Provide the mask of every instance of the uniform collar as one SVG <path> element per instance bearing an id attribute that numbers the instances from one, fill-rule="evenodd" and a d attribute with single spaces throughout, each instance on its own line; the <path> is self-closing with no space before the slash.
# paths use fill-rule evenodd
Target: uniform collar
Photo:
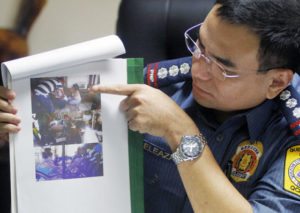
<path id="1" fill-rule="evenodd" d="M 246 121 L 247 121 L 250 139 L 252 141 L 253 141 L 257 140 L 259 136 L 260 136 L 265 129 L 268 122 L 270 122 L 271 118 L 275 111 L 278 111 L 279 105 L 273 100 L 267 100 L 255 108 L 254 108 L 245 112 Z"/>
<path id="2" fill-rule="evenodd" d="M 271 117 L 278 108 L 280 106 L 273 100 L 266 100 L 261 104 L 254 108 L 240 112 L 231 117 L 221 124 L 218 123 L 212 113 L 211 110 L 198 105 L 198 110 L 197 116 L 201 117 L 201 119 L 207 125 L 216 130 L 219 128 L 228 128 L 230 125 L 230 128 L 237 128 L 242 125 L 246 123 L 250 139 L 250 141 L 254 141 L 258 139 L 258 137 L 262 134 L 265 129 L 267 124 L 271 119 Z"/>

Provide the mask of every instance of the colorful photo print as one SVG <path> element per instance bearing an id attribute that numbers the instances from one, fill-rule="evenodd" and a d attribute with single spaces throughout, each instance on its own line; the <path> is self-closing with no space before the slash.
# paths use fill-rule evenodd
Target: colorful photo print
<path id="1" fill-rule="evenodd" d="M 99 168 L 102 169 L 102 131 L 101 104 L 100 94 L 91 93 L 89 88 L 94 85 L 100 83 L 100 75 L 86 75 L 84 76 L 52 77 L 53 78 L 35 78 L 31 79 L 32 120 L 33 136 L 33 144 L 36 149 L 36 168 L 37 180 L 43 180 L 64 179 L 86 177 L 99 176 L 103 176 L 103 171 L 98 171 Z M 101 151 L 101 160 L 95 161 L 99 164 L 90 164 L 95 166 L 94 170 L 98 172 L 84 172 L 79 169 L 79 174 L 75 172 L 72 176 L 70 170 L 75 171 L 70 168 L 71 164 L 68 160 L 75 157 L 75 153 L 69 153 L 68 148 L 74 145 L 79 149 L 83 147 L 89 147 L 88 151 L 91 150 L 88 144 L 100 145 L 101 149 L 96 149 Z M 52 154 L 51 159 L 56 164 L 47 163 L 45 164 L 41 162 L 49 162 L 43 157 L 47 157 Z M 49 165 L 48 169 L 43 166 Z M 58 159 L 63 159 L 63 161 L 58 161 Z M 47 172 L 43 175 L 41 172 Z"/>
<path id="2" fill-rule="evenodd" d="M 102 143 L 90 143 L 88 144 L 62 145 L 63 146 L 35 147 L 36 177 L 37 181 L 53 180 L 66 179 L 83 178 L 90 177 L 103 176 L 103 162 Z"/>

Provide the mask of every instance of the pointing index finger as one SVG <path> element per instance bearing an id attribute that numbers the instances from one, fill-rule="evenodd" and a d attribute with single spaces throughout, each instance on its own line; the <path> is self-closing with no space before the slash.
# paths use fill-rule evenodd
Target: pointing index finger
<path id="1" fill-rule="evenodd" d="M 129 84 L 127 85 L 123 84 L 119 84 L 117 85 L 95 85 L 92 87 L 92 91 L 95 92 L 105 93 L 110 94 L 120 95 L 124 95 L 128 96 L 132 94 L 137 90 L 138 90 L 138 84 Z"/>

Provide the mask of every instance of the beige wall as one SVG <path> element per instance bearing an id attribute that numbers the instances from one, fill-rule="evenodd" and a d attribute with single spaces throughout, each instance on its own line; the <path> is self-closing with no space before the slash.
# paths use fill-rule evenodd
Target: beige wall
<path id="1" fill-rule="evenodd" d="M 69 45 L 79 42 L 88 40 L 116 33 L 115 30 L 118 8 L 120 0 L 48 0 L 48 1 L 41 14 L 35 23 L 30 32 L 28 40 L 29 42 L 31 54 L 38 53 L 44 51 Z M 1 27 L 7 27 L 8 25 L 13 23 L 15 12 L 20 0 L 1 0 L 1 6 L 0 13 L 5 10 L 6 12 L 6 20 L 0 18 L 0 23 Z M 12 16 L 10 19 L 7 17 Z"/>
<path id="2" fill-rule="evenodd" d="M 0 27 L 6 29 L 11 29 L 14 24 L 16 20 L 16 15 L 19 9 L 20 2 L 23 0 L 0 0 Z"/>

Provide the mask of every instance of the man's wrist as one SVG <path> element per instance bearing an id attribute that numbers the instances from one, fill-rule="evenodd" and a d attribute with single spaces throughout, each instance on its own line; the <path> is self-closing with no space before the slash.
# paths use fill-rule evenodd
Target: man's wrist
<path id="1" fill-rule="evenodd" d="M 189 128 L 188 130 L 184 130 L 182 129 L 178 131 L 174 131 L 166 132 L 165 136 L 164 137 L 166 140 L 173 154 L 176 150 L 179 146 L 181 142 L 182 137 L 186 135 L 197 135 L 201 134 L 197 128 Z"/>
<path id="2" fill-rule="evenodd" d="M 182 136 L 180 143 L 178 147 L 174 153 L 171 156 L 175 164 L 177 165 L 185 161 L 192 161 L 200 157 L 202 154 L 207 143 L 206 140 L 202 134 L 198 134 L 200 135 L 188 135 Z"/>

